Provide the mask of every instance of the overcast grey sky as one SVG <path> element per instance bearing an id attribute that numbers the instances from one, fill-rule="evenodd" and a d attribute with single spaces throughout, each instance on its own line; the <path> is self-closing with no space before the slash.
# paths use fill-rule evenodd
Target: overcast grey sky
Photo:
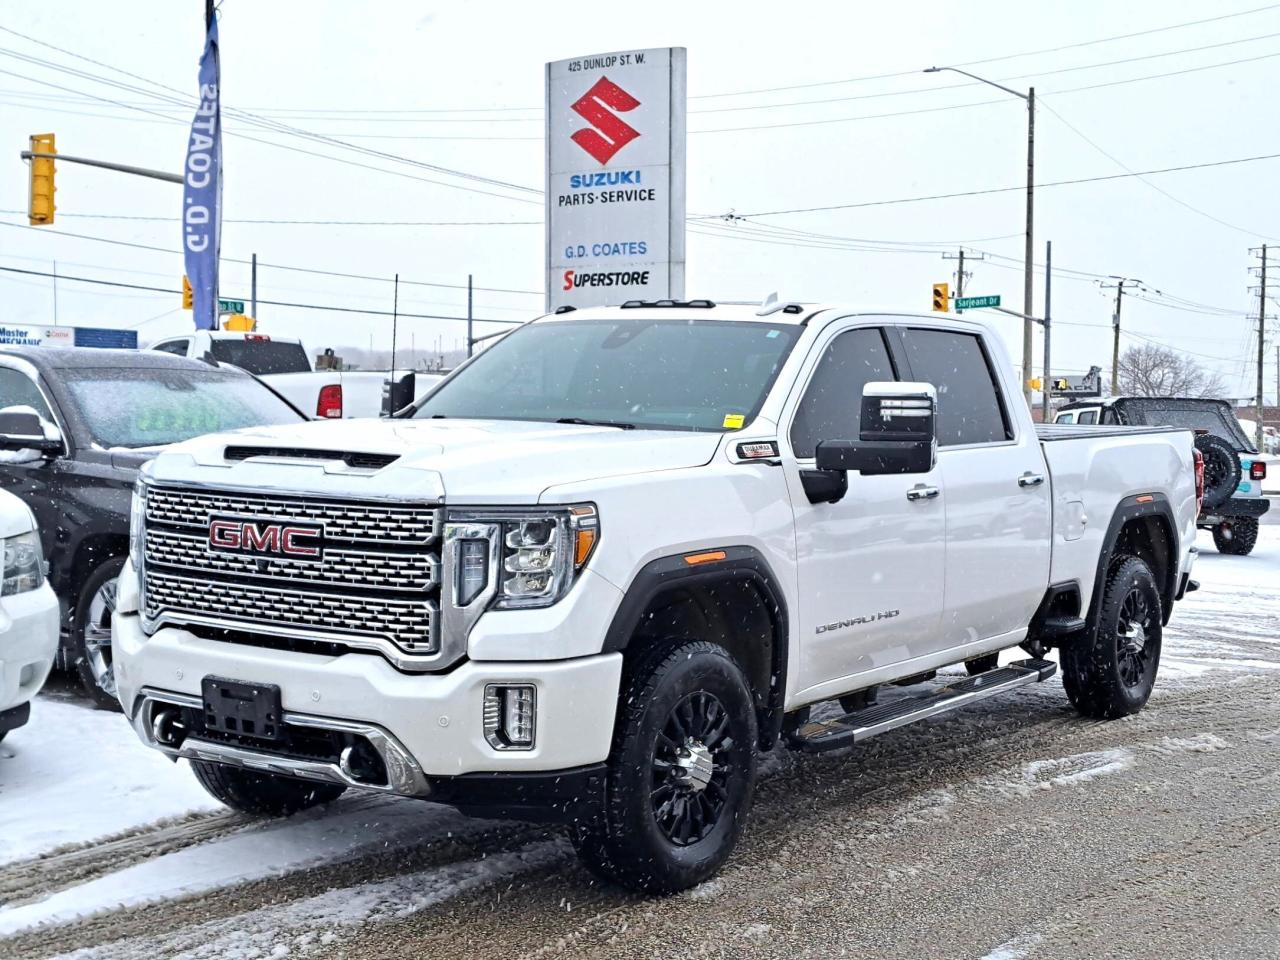
<path id="1" fill-rule="evenodd" d="M 1055 372 L 1080 373 L 1093 363 L 1109 369 L 1111 298 L 1090 274 L 1135 276 L 1163 294 L 1125 299 L 1123 343 L 1166 342 L 1223 374 L 1235 396 L 1252 395 L 1256 341 L 1249 247 L 1280 240 L 1279 159 L 1075 185 L 1047 186 L 1053 182 L 1280 153 L 1275 117 L 1280 61 L 1280 5 L 1253 0 L 912 3 L 451 3 L 223 0 L 220 12 L 224 105 L 359 146 L 541 190 L 544 172 L 540 105 L 545 61 L 621 48 L 678 45 L 689 48 L 689 214 L 746 213 L 749 222 L 694 227 L 687 243 L 689 296 L 824 299 L 928 309 L 931 283 L 948 279 L 956 264 L 940 256 L 962 244 L 992 255 L 974 264 L 969 294 L 1002 294 L 1006 305 L 1020 307 L 1023 197 L 1019 191 L 761 217 L 756 213 L 1017 187 L 1025 177 L 1025 108 L 1021 101 L 954 76 L 917 74 L 929 65 L 985 62 L 968 69 L 1017 88 L 1037 87 L 1037 250 L 1054 240 L 1054 274 Z M 413 281 L 462 286 L 469 271 L 481 288 L 539 292 L 544 258 L 540 194 L 485 186 L 396 159 L 372 157 L 226 117 L 222 295 L 248 297 L 248 269 L 230 258 L 386 277 L 386 281 L 350 280 L 262 267 L 258 287 L 263 299 L 389 310 L 392 273 Z M 27 171 L 18 156 L 30 133 L 55 131 L 60 151 L 178 171 L 190 117 L 167 90 L 0 31 L 0 222 L 25 224 Z M 145 285 L 177 288 L 181 275 L 178 186 L 62 164 L 53 229 L 0 226 L 0 264 Z M 202 40 L 202 0 L 0 1 L 0 26 L 192 95 Z M 62 281 L 57 290 L 58 323 L 139 327 L 144 342 L 190 325 L 176 297 Z M 390 346 L 390 319 L 262 305 L 260 328 L 311 346 Z M 2 322 L 53 322 L 52 282 L 1 272 Z M 476 294 L 477 315 L 520 320 L 538 312 L 542 294 L 481 290 Z M 400 309 L 419 313 L 460 314 L 466 297 L 457 287 L 406 286 Z M 418 345 L 456 345 L 462 324 L 422 319 L 400 326 Z M 481 225 L 264 224 L 244 220 L 486 222 Z M 167 253 L 73 238 L 54 231 L 163 247 Z M 1020 322 L 995 321 L 1018 356 Z M 18 58 L 14 53 L 90 74 L 78 76 Z M 1266 376 L 1268 396 L 1276 390 L 1273 345 Z"/>

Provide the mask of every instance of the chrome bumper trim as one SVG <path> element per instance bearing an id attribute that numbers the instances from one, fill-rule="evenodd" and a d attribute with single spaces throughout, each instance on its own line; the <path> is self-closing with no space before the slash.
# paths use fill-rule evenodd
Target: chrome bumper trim
<path id="1" fill-rule="evenodd" d="M 278 775 L 323 781 L 344 786 L 411 797 L 429 796 L 430 789 L 421 767 L 406 748 L 386 730 L 373 724 L 287 712 L 281 717 L 285 725 L 350 733 L 364 737 L 378 754 L 386 767 L 388 783 L 384 785 L 371 784 L 349 777 L 337 763 L 286 757 L 246 747 L 202 740 L 189 735 L 178 748 L 167 747 L 157 742 L 152 734 L 154 707 L 159 704 L 203 709 L 201 697 L 146 687 L 139 692 L 132 719 L 132 725 L 142 742 L 174 759 L 203 760 Z"/>

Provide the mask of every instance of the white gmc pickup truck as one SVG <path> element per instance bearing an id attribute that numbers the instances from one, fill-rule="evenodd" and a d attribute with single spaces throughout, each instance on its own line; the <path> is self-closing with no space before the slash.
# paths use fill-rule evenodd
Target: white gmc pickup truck
<path id="1" fill-rule="evenodd" d="M 477 815 L 562 819 L 589 868 L 647 892 L 673 892 L 705 880 L 727 859 L 748 819 L 759 753 L 782 739 L 799 750 L 826 751 L 1054 675 L 1059 662 L 1068 698 L 1086 717 L 1115 718 L 1142 708 L 1157 676 L 1163 626 L 1191 581 L 1198 494 L 1192 432 L 1183 429 L 1033 425 L 1001 341 L 981 322 L 774 301 L 760 308 L 695 300 L 558 312 L 522 326 L 473 359 L 399 419 L 245 430 L 173 445 L 152 460 L 136 490 L 130 562 L 121 575 L 113 631 L 119 699 L 144 743 L 190 763 L 211 794 L 240 811 L 284 814 L 358 788 L 435 800 Z M 877 688 L 914 683 L 922 694 L 877 703 Z M 938 669 L 962 663 L 971 675 L 929 685 Z M 997 654 L 1018 646 L 1028 658 L 997 667 Z"/>

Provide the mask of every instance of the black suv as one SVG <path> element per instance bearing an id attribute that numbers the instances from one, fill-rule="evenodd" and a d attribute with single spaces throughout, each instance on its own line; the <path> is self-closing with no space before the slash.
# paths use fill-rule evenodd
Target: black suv
<path id="1" fill-rule="evenodd" d="M 111 663 L 110 619 L 114 604 L 116 579 L 127 555 L 131 497 L 138 469 L 163 446 L 203 434 L 240 428 L 305 421 L 306 417 L 263 382 L 236 368 L 159 353 L 98 349 L 33 347 L 0 349 L 0 410 L 30 409 L 43 419 L 43 451 L 21 446 L 32 439 L 0 436 L 0 484 L 24 500 L 35 513 L 49 566 L 49 582 L 60 600 L 63 628 L 62 662 L 76 673 L 88 694 L 98 706 L 118 709 Z"/>

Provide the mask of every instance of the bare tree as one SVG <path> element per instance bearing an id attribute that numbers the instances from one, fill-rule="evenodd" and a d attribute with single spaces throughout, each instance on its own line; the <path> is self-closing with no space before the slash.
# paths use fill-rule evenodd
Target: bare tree
<path id="1" fill-rule="evenodd" d="M 1219 375 L 1207 370 L 1191 357 L 1162 346 L 1146 344 L 1139 347 L 1128 347 L 1120 357 L 1118 369 L 1120 390 L 1123 395 L 1146 397 L 1222 397 L 1227 389 Z"/>

